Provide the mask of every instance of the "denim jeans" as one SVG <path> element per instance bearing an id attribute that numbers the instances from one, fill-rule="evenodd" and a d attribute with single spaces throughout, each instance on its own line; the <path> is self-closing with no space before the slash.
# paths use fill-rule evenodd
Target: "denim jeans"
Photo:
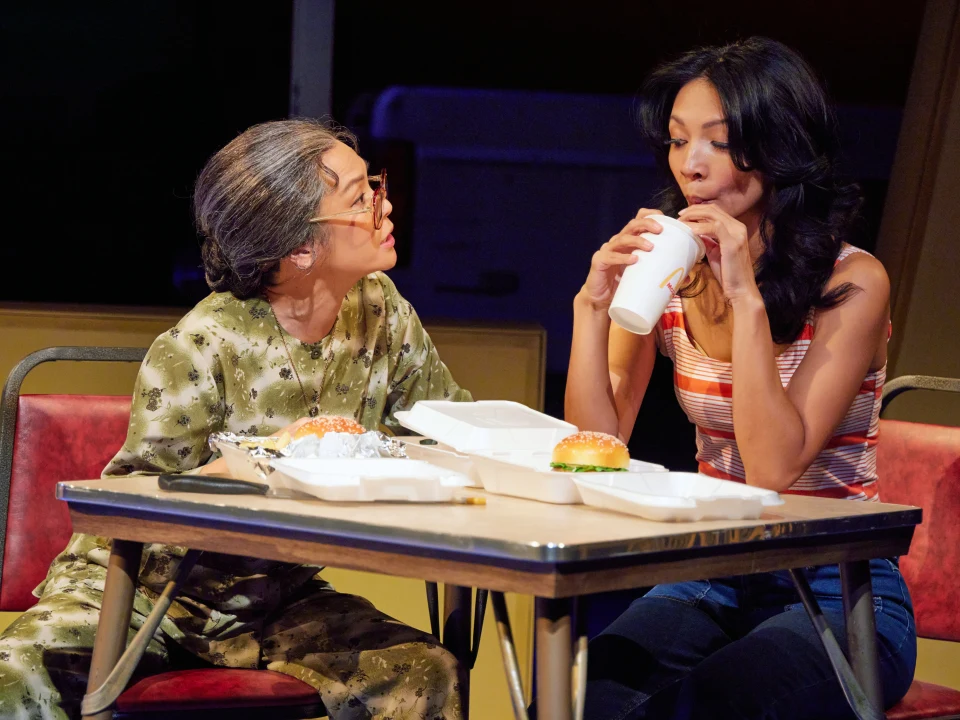
<path id="1" fill-rule="evenodd" d="M 585 717 L 590 720 L 635 720 L 640 718 L 751 720 L 824 720 L 853 718 L 816 633 L 787 572 L 778 572 L 655 586 L 590 643 Z M 916 635 L 911 600 L 895 560 L 880 559 L 870 562 L 882 687 L 887 708 L 899 700 L 911 685 L 916 659 Z M 837 640 L 846 651 L 839 568 L 835 565 L 803 570 Z"/>

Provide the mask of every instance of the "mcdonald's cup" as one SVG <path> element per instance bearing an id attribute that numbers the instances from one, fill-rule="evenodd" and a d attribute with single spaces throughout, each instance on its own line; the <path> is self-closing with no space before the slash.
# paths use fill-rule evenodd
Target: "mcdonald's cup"
<path id="1" fill-rule="evenodd" d="M 637 250 L 633 253 L 639 257 L 638 262 L 625 267 L 609 310 L 611 319 L 626 330 L 638 334 L 647 334 L 652 331 L 670 301 L 693 267 L 705 254 L 705 245 L 689 228 L 677 219 L 661 215 L 647 216 L 658 223 L 663 229 L 660 234 L 643 233 L 642 236 L 654 245 L 651 251 Z"/>

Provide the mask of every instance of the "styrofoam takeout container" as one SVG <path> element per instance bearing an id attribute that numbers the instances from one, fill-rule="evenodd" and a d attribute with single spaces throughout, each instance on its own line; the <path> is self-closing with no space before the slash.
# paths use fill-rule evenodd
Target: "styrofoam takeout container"
<path id="1" fill-rule="evenodd" d="M 578 477 L 590 476 L 593 482 L 602 485 L 614 485 L 623 478 L 639 473 L 667 473 L 666 467 L 631 459 L 629 472 L 593 472 L 589 473 L 557 472 L 550 467 L 553 452 L 502 457 L 475 455 L 474 461 L 484 488 L 490 492 L 557 504 L 578 504 L 584 502 L 574 479 Z"/>
<path id="2" fill-rule="evenodd" d="M 307 437 L 290 441 L 282 452 L 283 458 L 324 458 L 333 459 L 345 457 L 369 457 L 371 452 L 378 452 L 383 445 L 380 439 L 375 440 L 370 437 L 380 433 L 369 432 L 362 435 L 337 432 L 328 432 L 321 438 Z M 242 437 L 238 440 L 223 440 L 214 438 L 213 445 L 219 451 L 226 462 L 229 473 L 233 478 L 257 482 L 268 480 L 272 471 L 270 467 L 274 459 L 279 459 L 279 453 L 257 454 L 250 448 L 244 448 L 238 443 L 249 442 L 255 445 L 269 438 L 250 438 Z M 273 435 L 268 439 L 277 440 Z M 391 438 L 390 443 L 396 445 Z"/>
<path id="3" fill-rule="evenodd" d="M 273 485 L 303 492 L 328 501 L 354 502 L 389 501 L 416 502 L 446 502 L 451 500 L 457 490 L 470 484 L 466 476 L 420 461 L 402 458 L 346 458 L 328 459 L 306 458 L 282 458 L 270 462 L 275 471 L 270 477 Z"/>
<path id="4" fill-rule="evenodd" d="M 758 519 L 765 508 L 783 504 L 783 499 L 774 491 L 750 486 L 744 483 L 718 479 L 697 473 L 677 472 L 636 474 L 614 473 L 613 484 L 603 484 L 583 475 L 574 478 L 584 503 L 593 506 L 639 516 L 651 520 L 685 522 L 726 519 Z"/>
<path id="5" fill-rule="evenodd" d="M 460 453 L 504 454 L 548 452 L 563 438 L 578 431 L 576 426 L 532 409 L 520 403 L 509 401 L 454 402 L 450 401 L 419 401 L 408 411 L 397 411 L 394 416 L 405 427 L 450 446 Z"/>
<path id="6" fill-rule="evenodd" d="M 482 483 L 472 457 L 467 454 L 458 452 L 451 447 L 429 438 L 434 444 L 425 445 L 420 443 L 428 438 L 416 436 L 402 436 L 395 438 L 404 443 L 404 449 L 409 459 L 419 460 L 468 476 L 472 487 L 482 487 Z"/>
<path id="7" fill-rule="evenodd" d="M 555 472 L 550 467 L 553 448 L 560 440 L 578 431 L 576 426 L 514 402 L 506 401 L 481 401 L 466 403 L 443 401 L 420 401 L 409 411 L 396 412 L 396 418 L 406 427 L 443 444 L 442 449 L 461 457 L 456 458 L 435 453 L 433 458 L 426 446 L 420 446 L 422 459 L 449 467 L 455 462 L 463 463 L 465 457 L 472 468 L 469 476 L 478 478 L 486 491 L 557 504 L 576 504 L 582 502 L 579 490 L 572 479 L 581 473 Z M 631 460 L 631 472 L 666 472 L 665 468 L 659 465 Z M 629 474 L 625 473 L 591 473 L 599 478 Z M 407 444 L 408 455 L 415 445 Z M 463 464 L 455 468 L 463 471 Z"/>

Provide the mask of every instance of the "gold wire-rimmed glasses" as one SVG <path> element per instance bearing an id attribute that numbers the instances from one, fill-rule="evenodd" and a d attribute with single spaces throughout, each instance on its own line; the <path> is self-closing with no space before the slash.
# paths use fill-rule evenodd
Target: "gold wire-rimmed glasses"
<path id="1" fill-rule="evenodd" d="M 318 223 L 337 218 L 342 217 L 372 212 L 374 229 L 380 230 L 383 220 L 383 202 L 386 198 L 387 192 L 387 174 L 385 169 L 378 175 L 368 176 L 368 181 L 377 183 L 373 196 L 372 206 L 363 207 L 308 219 L 308 223 Z"/>

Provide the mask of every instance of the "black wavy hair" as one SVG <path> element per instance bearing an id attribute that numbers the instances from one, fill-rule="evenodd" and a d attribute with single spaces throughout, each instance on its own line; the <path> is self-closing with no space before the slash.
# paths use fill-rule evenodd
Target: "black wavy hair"
<path id="1" fill-rule="evenodd" d="M 651 146 L 659 164 L 672 180 L 658 197 L 663 213 L 673 216 L 687 203 L 669 169 L 668 122 L 678 90 L 696 78 L 709 80 L 719 94 L 727 124 L 730 156 L 740 171 L 757 170 L 764 177 L 767 193 L 760 227 L 764 250 L 756 265 L 756 278 L 765 304 L 775 343 L 790 343 L 798 337 L 810 310 L 837 306 L 858 288 L 847 282 L 826 293 L 824 289 L 842 245 L 849 235 L 862 203 L 859 187 L 838 177 L 839 144 L 836 117 L 821 82 L 803 58 L 784 44 L 764 37 L 753 37 L 739 42 L 696 49 L 658 67 L 647 79 L 638 102 L 638 119 L 644 138 Z"/>

